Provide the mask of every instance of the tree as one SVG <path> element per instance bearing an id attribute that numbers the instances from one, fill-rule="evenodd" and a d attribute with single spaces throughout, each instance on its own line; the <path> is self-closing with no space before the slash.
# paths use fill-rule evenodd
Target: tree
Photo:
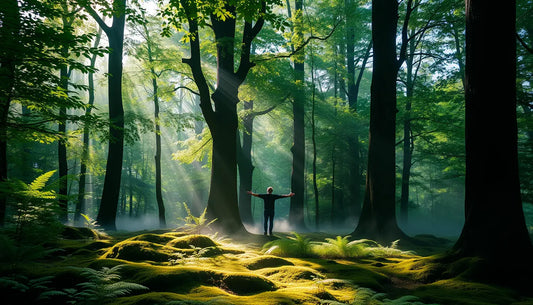
<path id="1" fill-rule="evenodd" d="M 155 191 L 158 210 L 159 225 L 163 228 L 166 226 L 165 207 L 163 199 L 162 190 L 161 161 L 161 135 L 160 102 L 160 97 L 158 79 L 162 72 L 160 71 L 156 71 L 155 64 L 156 59 L 155 48 L 157 48 L 154 41 L 151 36 L 147 26 L 147 21 L 142 24 L 143 33 L 142 34 L 146 42 L 146 52 L 150 71 L 150 75 L 152 82 L 152 96 L 154 107 L 155 140 L 156 145 L 155 160 Z M 142 11 L 143 18 L 145 17 Z"/>
<path id="2" fill-rule="evenodd" d="M 304 89 L 305 75 L 304 53 L 302 48 L 294 58 L 293 62 L 294 80 L 297 88 L 293 97 L 293 145 L 291 149 L 293 156 L 293 161 L 291 179 L 291 191 L 297 195 L 290 197 L 289 222 L 294 229 L 300 230 L 304 230 L 306 227 L 304 219 L 304 204 L 305 182 L 305 93 Z M 295 0 L 295 13 L 293 18 L 290 10 L 289 0 L 287 1 L 289 12 L 289 17 L 294 19 L 294 36 L 291 47 L 293 51 L 298 47 L 303 44 L 303 0 Z"/>
<path id="3" fill-rule="evenodd" d="M 253 122 L 256 116 L 263 115 L 273 110 L 276 106 L 272 106 L 264 110 L 255 112 L 253 110 L 254 101 L 244 101 L 244 115 L 242 119 L 243 130 L 242 135 L 242 144 L 239 144 L 238 158 L 239 182 L 240 180 L 239 189 L 239 209 L 242 221 L 245 223 L 252 225 L 254 223 L 251 206 L 251 196 L 246 192 L 252 189 L 252 181 L 254 166 L 252 162 L 251 149 L 252 151 L 253 127 Z M 241 139 L 238 136 L 238 141 Z"/>
<path id="4" fill-rule="evenodd" d="M 0 56 L 0 151 L 0 182 L 4 182 L 8 179 L 7 172 L 8 168 L 7 151 L 7 139 L 9 110 L 13 97 L 13 92 L 15 84 L 15 78 L 16 66 L 20 59 L 17 47 L 18 43 L 18 38 L 21 28 L 21 15 L 17 0 L 8 0 L 3 2 L 0 13 L 2 25 L 0 28 L 0 37 L 3 42 L 2 52 Z M 6 194 L 1 194 L 0 203 L 0 225 L 4 226 L 7 200 Z"/>
<path id="5" fill-rule="evenodd" d="M 216 4 L 208 4 L 198 1 L 188 0 L 170 1 L 170 5 L 162 14 L 170 17 L 177 11 L 179 18 L 173 18 L 168 21 L 178 28 L 182 28 L 181 20 L 186 21 L 188 25 L 188 32 L 186 38 L 189 42 L 190 48 L 190 57 L 182 60 L 189 65 L 200 96 L 200 106 L 204 117 L 211 133 L 213 144 L 210 191 L 207 206 L 207 216 L 212 219 L 218 219 L 216 225 L 228 233 L 246 232 L 239 215 L 237 192 L 237 136 L 238 118 L 237 114 L 238 90 L 250 70 L 254 65 L 251 59 L 251 48 L 252 42 L 262 28 L 266 18 L 273 19 L 272 8 L 278 1 L 263 1 L 251 3 L 246 1 L 222 1 Z M 206 26 L 209 19 L 216 43 L 217 75 L 216 88 L 212 94 L 202 68 L 202 60 L 200 52 L 200 27 Z M 238 18 L 244 18 L 240 47 L 239 63 L 237 67 L 235 61 L 237 56 L 235 49 Z"/>
<path id="6" fill-rule="evenodd" d="M 80 170 L 78 188 L 78 196 L 75 208 L 74 219 L 74 223 L 79 223 L 81 220 L 81 214 L 86 212 L 86 201 L 85 201 L 87 170 L 87 166 L 89 161 L 90 141 L 90 128 L 89 124 L 85 124 L 83 130 L 83 141 L 82 154 L 80 160 Z M 94 107 L 95 97 L 94 72 L 88 72 L 88 99 L 87 106 L 85 110 L 85 115 L 90 116 Z M 102 29 L 100 27 L 94 39 L 93 49 L 99 48 L 102 33 Z M 97 54 L 93 54 L 90 59 L 89 67 L 94 68 L 96 64 Z"/>
<path id="7" fill-rule="evenodd" d="M 65 56 L 65 50 L 69 50 L 75 54 L 87 56 L 93 52 L 85 46 L 92 36 L 87 34 L 72 34 L 69 29 L 65 32 L 63 26 L 56 21 L 68 15 L 56 2 L 27 0 L 25 1 L 4 1 L 0 7 L 0 16 L 1 20 L 0 37 L 2 44 L 0 52 L 0 181 L 6 181 L 8 168 L 7 141 L 19 138 L 24 142 L 35 141 L 46 143 L 66 140 L 64 134 L 58 134 L 57 130 L 50 129 L 50 123 L 63 123 L 77 121 L 81 118 L 62 112 L 57 113 L 59 109 L 80 109 L 84 107 L 77 92 L 84 91 L 85 86 L 69 82 L 68 78 L 60 76 L 57 72 L 65 67 L 85 73 L 91 70 L 72 56 Z M 3 193 L 0 202 L 0 224 L 4 223 L 7 200 Z M 63 221 L 66 214 L 66 206 L 63 206 Z M 73 92 L 67 92 L 67 87 L 73 88 Z M 20 108 L 12 107 L 12 104 L 20 105 Z"/>
<path id="8" fill-rule="evenodd" d="M 96 220 L 104 228 L 110 230 L 116 230 L 115 222 L 117 211 L 121 178 L 124 144 L 124 111 L 122 101 L 122 56 L 124 40 L 124 32 L 126 17 L 126 0 L 113 0 L 112 9 L 107 6 L 107 12 L 112 11 L 112 25 L 108 26 L 102 18 L 91 5 L 95 5 L 90 2 L 85 3 L 84 7 L 102 29 L 108 38 L 110 51 L 108 61 L 108 90 L 109 112 L 109 131 L 108 154 L 105 177 L 100 206 Z"/>
<path id="9" fill-rule="evenodd" d="M 491 260 L 506 261 L 507 257 L 516 261 L 518 257 L 529 258 L 533 253 L 533 249 L 524 220 L 518 172 L 517 145 L 516 92 L 516 36 L 515 1 L 510 1 L 496 6 L 485 1 L 466 0 L 466 37 L 465 94 L 466 104 L 465 135 L 466 141 L 465 222 L 461 235 L 453 248 L 458 256 L 478 256 Z M 492 54 L 498 54 L 498 64 L 489 66 L 485 64 L 493 59 Z M 494 33 L 498 33 L 498 43 L 494 43 Z M 507 247 L 493 247 L 497 244 L 505 244 Z M 498 139 L 498 145 L 494 145 L 493 139 Z"/>
<path id="10" fill-rule="evenodd" d="M 402 61 L 396 59 L 396 29 L 398 17 L 398 4 L 396 0 L 372 0 L 372 37 L 374 53 L 373 60 L 373 69 L 371 91 L 371 111 L 369 137 L 368 163 L 365 194 L 360 220 L 352 236 L 362 236 L 383 241 L 390 241 L 406 237 L 397 224 L 395 209 L 395 140 L 396 110 L 396 78 L 399 65 Z"/>

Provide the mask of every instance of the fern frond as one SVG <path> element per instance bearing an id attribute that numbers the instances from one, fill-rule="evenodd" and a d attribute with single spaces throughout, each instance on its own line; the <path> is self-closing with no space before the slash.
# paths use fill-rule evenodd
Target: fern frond
<path id="1" fill-rule="evenodd" d="M 41 175 L 34 180 L 29 186 L 30 190 L 39 191 L 45 187 L 47 182 L 56 171 L 57 170 L 52 170 Z"/>

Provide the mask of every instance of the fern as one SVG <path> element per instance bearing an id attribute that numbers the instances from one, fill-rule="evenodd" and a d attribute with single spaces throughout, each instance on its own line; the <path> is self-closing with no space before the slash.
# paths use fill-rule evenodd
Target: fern
<path id="1" fill-rule="evenodd" d="M 266 243 L 263 247 L 265 255 L 266 254 L 278 255 L 282 256 L 305 257 L 313 256 L 311 239 L 306 238 L 302 235 L 293 232 L 293 236 L 289 236 L 288 238 L 284 238 Z"/>
<path id="2" fill-rule="evenodd" d="M 185 222 L 186 231 L 196 234 L 200 234 L 202 232 L 207 230 L 211 224 L 213 224 L 217 220 L 216 218 L 212 220 L 208 220 L 206 216 L 207 208 L 204 209 L 201 215 L 197 217 L 192 214 L 189 208 L 186 203 L 183 203 L 187 216 L 183 218 L 178 218 Z"/>
<path id="3" fill-rule="evenodd" d="M 100 270 L 96 270 L 89 268 L 82 268 L 81 275 L 86 277 L 89 281 L 78 284 L 77 287 L 81 290 L 73 295 L 74 299 L 80 303 L 76 304 L 102 304 L 114 298 L 128 295 L 132 292 L 138 290 L 148 290 L 148 288 L 139 284 L 121 281 L 121 277 L 119 271 L 123 265 L 118 265 L 112 268 L 104 267 Z"/>
<path id="4" fill-rule="evenodd" d="M 58 205 L 56 193 L 46 185 L 49 180 L 56 171 L 50 171 L 41 175 L 28 185 L 20 180 L 9 180 L 0 184 L 0 191 L 7 193 L 14 202 L 14 212 L 12 221 L 15 225 L 14 230 L 15 239 L 19 242 L 31 244 L 37 244 L 46 242 L 55 239 L 62 229 L 62 224 L 57 220 Z"/>

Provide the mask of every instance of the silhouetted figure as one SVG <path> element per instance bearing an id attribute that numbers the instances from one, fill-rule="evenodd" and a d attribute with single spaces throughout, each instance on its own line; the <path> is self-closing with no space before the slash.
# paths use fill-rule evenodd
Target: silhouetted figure
<path id="1" fill-rule="evenodd" d="M 267 226 L 268 228 L 268 234 L 272 236 L 273 223 L 275 206 L 274 205 L 276 199 L 290 197 L 294 196 L 295 194 L 291 192 L 291 193 L 284 195 L 272 194 L 273 190 L 273 187 L 267 187 L 267 194 L 259 194 L 248 191 L 247 193 L 253 196 L 261 198 L 264 200 L 264 235 L 267 235 Z"/>

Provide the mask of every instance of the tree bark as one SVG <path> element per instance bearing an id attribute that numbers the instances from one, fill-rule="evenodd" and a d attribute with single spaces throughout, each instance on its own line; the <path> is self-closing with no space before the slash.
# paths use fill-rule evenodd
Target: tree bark
<path id="1" fill-rule="evenodd" d="M 497 5 L 485 1 L 466 0 L 466 50 L 465 81 L 466 115 L 465 119 L 466 169 L 465 192 L 465 223 L 461 235 L 453 249 L 461 256 L 476 256 L 508 263 L 507 258 L 522 264 L 532 256 L 533 250 L 525 223 L 522 205 L 518 172 L 516 104 L 516 67 L 515 14 L 516 1 L 511 1 Z M 493 54 L 498 54 L 498 64 L 488 66 L 487 62 L 493 62 Z M 498 139 L 498 145 L 494 145 L 494 139 Z M 493 33 L 500 33 L 496 38 Z"/>
<path id="2" fill-rule="evenodd" d="M 214 225 L 227 233 L 245 233 L 246 231 L 242 223 L 239 212 L 237 193 L 237 136 L 238 118 L 237 113 L 238 89 L 245 79 L 253 64 L 250 60 L 251 44 L 261 29 L 264 23 L 264 18 L 259 18 L 253 26 L 247 19 L 244 23 L 239 64 L 235 72 L 235 52 L 236 8 L 226 3 L 224 8 L 234 17 L 223 20 L 214 15 L 210 17 L 215 36 L 217 52 L 217 82 L 215 91 L 211 96 L 208 85 L 202 70 L 201 63 L 197 16 L 198 12 L 195 1 L 182 0 L 181 3 L 187 15 L 189 27 L 189 31 L 193 37 L 190 41 L 191 51 L 191 58 L 182 60 L 190 66 L 200 97 L 200 108 L 212 135 L 213 145 L 210 190 L 207 206 L 207 217 L 211 219 L 217 219 Z M 261 10 L 264 14 L 267 5 L 263 2 Z"/>
<path id="3" fill-rule="evenodd" d="M 83 132 L 83 143 L 82 154 L 80 164 L 79 186 L 77 202 L 76 204 L 74 218 L 74 223 L 78 224 L 81 220 L 81 214 L 85 212 L 86 206 L 86 202 L 85 198 L 86 192 L 87 165 L 89 161 L 90 139 L 90 133 L 89 135 L 90 128 L 86 123 Z M 95 91 L 94 82 L 94 72 L 88 72 L 88 106 L 85 111 L 86 118 L 91 115 L 95 99 L 94 89 Z M 99 46 L 102 32 L 102 28 L 99 28 L 92 48 L 96 48 Z M 90 60 L 90 67 L 94 68 L 96 63 L 97 55 L 93 54 Z"/>
<path id="4" fill-rule="evenodd" d="M 161 127 L 159 115 L 158 75 L 153 67 L 154 60 L 152 52 L 152 42 L 150 38 L 150 34 L 146 25 L 147 24 L 143 24 L 143 28 L 145 32 L 146 37 L 148 60 L 151 64 L 150 70 L 152 79 L 153 98 L 154 108 L 155 136 L 156 147 L 155 160 L 155 171 L 156 169 L 155 185 L 156 199 L 158 207 L 158 212 L 159 224 L 161 228 L 167 227 L 166 226 L 165 207 L 162 194 L 161 159 Z"/>
<path id="5" fill-rule="evenodd" d="M 406 237 L 397 225 L 395 209 L 395 136 L 396 114 L 396 78 L 397 74 L 396 45 L 396 28 L 398 16 L 398 4 L 396 0 L 372 0 L 372 36 L 374 49 L 372 82 L 371 87 L 371 105 L 368 162 L 365 196 L 360 220 L 352 236 L 371 238 L 380 241 L 387 242 Z"/>
<path id="6" fill-rule="evenodd" d="M 253 133 L 253 121 L 256 116 L 252 113 L 254 101 L 244 101 L 244 108 L 245 114 L 243 120 L 243 124 L 244 130 L 242 134 L 242 146 L 240 146 L 238 161 L 238 166 L 240 182 L 239 189 L 239 208 L 242 221 L 247 224 L 253 225 L 254 223 L 251 206 L 251 196 L 246 192 L 252 189 L 252 183 L 254 167 L 252 163 L 251 156 Z"/>
<path id="7" fill-rule="evenodd" d="M 13 93 L 15 80 L 15 72 L 18 52 L 16 50 L 18 34 L 20 27 L 20 11 L 17 0 L 4 0 L 0 13 L 2 24 L 0 28 L 0 37 L 5 48 L 0 54 L 0 148 L 0 182 L 6 181 L 8 177 L 7 142 L 8 115 Z M 0 196 L 0 227 L 3 227 L 5 222 L 7 201 L 7 195 L 3 193 Z"/>
<path id="8" fill-rule="evenodd" d="M 411 123 L 411 117 L 412 101 L 414 94 L 415 79 L 417 73 L 414 67 L 414 53 L 416 49 L 416 40 L 412 38 L 409 42 L 409 55 L 406 56 L 406 96 L 405 111 L 403 119 L 403 150 L 401 190 L 400 205 L 400 222 L 404 225 L 408 225 L 408 216 L 410 187 L 410 180 L 412 163 L 412 159 L 414 148 L 414 140 L 412 136 Z M 414 33 L 410 36 L 413 37 Z"/>
<path id="9" fill-rule="evenodd" d="M 297 87 L 297 91 L 293 97 L 293 145 L 291 149 L 293 157 L 291 180 L 291 191 L 296 194 L 290 198 L 289 218 L 289 222 L 294 230 L 302 231 L 306 229 L 304 218 L 305 177 L 305 93 L 303 88 L 305 80 L 304 69 L 305 68 L 303 50 L 294 60 L 294 77 Z M 302 17 L 303 4 L 302 0 L 295 0 L 296 21 Z M 295 28 L 295 35 L 300 37 L 303 35 L 297 21 Z"/>
<path id="10" fill-rule="evenodd" d="M 348 104 L 351 111 L 357 113 L 358 88 L 355 81 L 355 28 L 353 24 L 355 21 L 353 15 L 354 6 L 353 0 L 345 0 L 346 35 L 346 64 L 347 80 L 346 78 Z M 350 204 L 349 214 L 353 217 L 359 217 L 361 209 L 360 187 L 361 183 L 360 168 L 361 164 L 359 149 L 359 136 L 355 130 L 353 134 L 349 139 L 349 153 L 348 190 L 348 196 Z M 361 69 L 364 71 L 365 61 Z"/>
<path id="11" fill-rule="evenodd" d="M 98 15 L 89 7 L 89 11 L 105 32 L 108 38 L 111 51 L 109 54 L 108 65 L 109 131 L 109 142 L 106 172 L 102 194 L 101 202 L 97 217 L 97 221 L 104 229 L 111 230 L 116 230 L 116 218 L 117 212 L 121 178 L 123 158 L 124 128 L 124 111 L 122 101 L 122 61 L 123 43 L 124 37 L 126 0 L 114 0 L 113 4 L 114 12 L 111 27 L 108 27 Z"/>

